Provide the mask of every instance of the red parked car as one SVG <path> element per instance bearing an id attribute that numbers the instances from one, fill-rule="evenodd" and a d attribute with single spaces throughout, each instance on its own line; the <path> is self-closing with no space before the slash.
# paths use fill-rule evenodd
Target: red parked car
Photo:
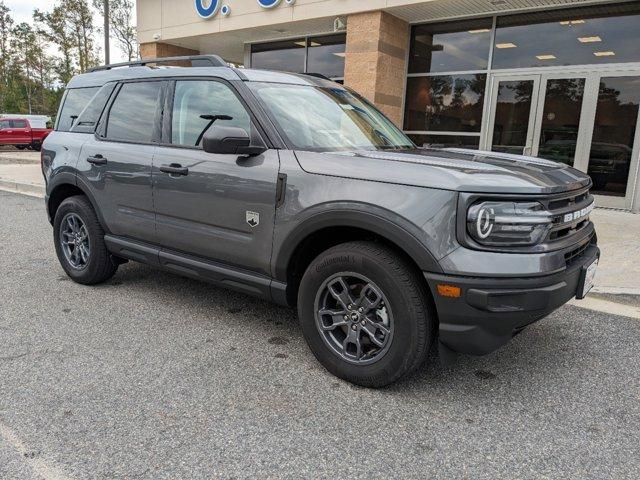
<path id="1" fill-rule="evenodd" d="M 45 122 L 32 120 L 22 117 L 4 117 L 0 118 L 0 145 L 13 145 L 20 149 L 29 148 L 39 151 L 44 140 L 52 131 L 52 128 L 47 128 Z"/>

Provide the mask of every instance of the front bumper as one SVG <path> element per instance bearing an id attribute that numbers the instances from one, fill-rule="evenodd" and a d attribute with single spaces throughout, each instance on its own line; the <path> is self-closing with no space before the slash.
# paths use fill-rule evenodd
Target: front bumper
<path id="1" fill-rule="evenodd" d="M 564 270 L 555 274 L 528 278 L 508 277 L 495 278 L 461 277 L 428 273 L 424 273 L 434 298 L 439 318 L 439 328 L 440 340 L 445 346 L 456 352 L 479 355 L 490 353 L 505 344 L 516 334 L 528 325 L 543 318 L 576 296 L 583 269 L 599 257 L 600 251 L 596 245 L 591 245 Z M 456 298 L 440 296 L 437 290 L 439 284 L 458 286 L 461 290 L 460 296 Z"/>

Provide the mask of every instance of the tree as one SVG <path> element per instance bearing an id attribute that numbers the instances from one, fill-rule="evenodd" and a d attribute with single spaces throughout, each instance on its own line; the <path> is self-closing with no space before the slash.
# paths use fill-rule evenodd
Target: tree
<path id="1" fill-rule="evenodd" d="M 10 39 L 13 26 L 13 20 L 8 9 L 2 0 L 0 0 L 0 107 L 4 108 L 4 99 L 7 93 L 9 76 L 8 75 L 9 68 L 11 63 L 11 59 L 13 52 Z"/>
<path id="2" fill-rule="evenodd" d="M 115 38 L 121 48 L 125 53 L 130 61 L 138 57 L 138 49 L 136 28 L 133 24 L 133 14 L 134 6 L 132 0 L 93 0 L 93 6 L 103 14 L 104 12 L 104 1 L 109 1 L 109 6 L 110 16 L 109 23 L 111 36 Z"/>

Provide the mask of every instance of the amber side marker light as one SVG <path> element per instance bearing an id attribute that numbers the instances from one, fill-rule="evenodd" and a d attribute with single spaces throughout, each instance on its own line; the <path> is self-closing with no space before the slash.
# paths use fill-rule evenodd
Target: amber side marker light
<path id="1" fill-rule="evenodd" d="M 437 287 L 438 294 L 443 297 L 458 298 L 461 296 L 461 288 L 457 286 L 441 284 L 440 283 Z"/>

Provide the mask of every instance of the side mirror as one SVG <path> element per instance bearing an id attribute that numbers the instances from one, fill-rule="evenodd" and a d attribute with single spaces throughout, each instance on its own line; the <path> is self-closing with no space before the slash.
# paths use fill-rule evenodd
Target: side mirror
<path id="1" fill-rule="evenodd" d="M 255 156 L 261 154 L 267 150 L 264 146 L 251 146 L 251 140 L 247 131 L 239 127 L 213 125 L 204 135 L 202 140 L 203 150 L 208 153 L 222 154 L 243 155 Z"/>

